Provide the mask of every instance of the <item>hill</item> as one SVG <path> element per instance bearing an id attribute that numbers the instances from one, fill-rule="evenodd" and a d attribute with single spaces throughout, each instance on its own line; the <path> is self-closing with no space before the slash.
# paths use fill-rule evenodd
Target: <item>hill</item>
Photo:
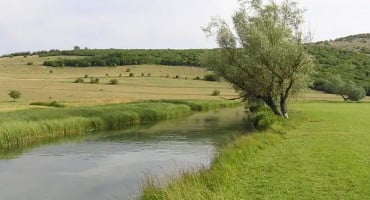
<path id="1" fill-rule="evenodd" d="M 71 50 L 56 50 L 32 52 L 20 52 L 2 56 L 7 57 L 36 55 L 46 58 L 42 64 L 51 67 L 62 67 L 66 66 L 73 67 L 93 67 L 110 66 L 108 67 L 131 65 L 157 65 L 180 66 L 201 66 L 200 58 L 203 53 L 212 50 L 202 49 L 172 50 L 170 49 L 135 49 L 131 50 L 125 49 L 78 49 Z M 365 89 L 367 95 L 370 96 L 370 33 L 366 33 L 344 37 L 333 40 L 306 44 L 306 50 L 315 58 L 317 65 L 316 72 L 314 79 L 313 89 L 319 90 L 330 93 L 330 90 L 326 90 L 327 86 L 322 86 L 322 83 L 330 83 L 332 77 L 338 75 L 345 81 L 350 81 Z M 58 58 L 56 59 L 48 59 L 50 58 Z"/>
<path id="2" fill-rule="evenodd" d="M 322 46 L 327 46 L 332 47 L 337 49 L 353 51 L 354 52 L 359 52 L 367 54 L 370 54 L 370 33 L 365 33 L 363 34 L 357 34 L 335 39 L 336 40 L 322 41 L 318 42 L 315 44 Z"/>
<path id="3" fill-rule="evenodd" d="M 321 90 L 325 90 L 321 84 L 324 82 L 330 82 L 330 78 L 338 75 L 344 80 L 354 82 L 355 84 L 364 88 L 368 97 L 370 94 L 370 33 L 367 34 L 361 34 L 344 37 L 333 40 L 307 44 L 307 50 L 315 59 L 317 64 L 316 73 L 314 77 L 314 81 L 313 89 Z"/>

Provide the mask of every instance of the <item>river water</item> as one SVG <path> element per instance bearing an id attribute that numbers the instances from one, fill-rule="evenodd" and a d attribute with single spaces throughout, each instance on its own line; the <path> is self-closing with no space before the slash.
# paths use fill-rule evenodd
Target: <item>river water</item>
<path id="1" fill-rule="evenodd" d="M 63 139 L 32 147 L 0 153 L 0 200 L 96 200 L 135 199 L 140 193 L 140 187 L 145 177 L 149 174 L 160 179 L 167 176 L 174 175 L 181 170 L 190 170 L 209 165 L 216 152 L 217 147 L 233 135 L 242 132 L 240 123 L 244 113 L 243 108 L 235 108 L 196 114 L 182 119 L 165 121 L 154 124 L 141 126 L 119 131 L 110 131 Z"/>

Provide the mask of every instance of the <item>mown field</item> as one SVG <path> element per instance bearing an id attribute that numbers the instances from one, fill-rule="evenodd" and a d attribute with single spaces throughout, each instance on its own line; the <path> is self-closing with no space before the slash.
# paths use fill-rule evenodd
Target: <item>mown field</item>
<path id="1" fill-rule="evenodd" d="M 282 124 L 278 124 L 271 130 L 243 136 L 237 139 L 226 147 L 222 149 L 214 161 L 210 169 L 202 169 L 193 173 L 182 173 L 179 178 L 174 178 L 167 187 L 158 188 L 158 180 L 149 179 L 144 187 L 143 199 L 239 199 L 366 199 L 370 199 L 370 136 L 369 125 L 370 103 L 297 103 L 293 105 L 292 119 Z"/>
<path id="2" fill-rule="evenodd" d="M 113 103 L 152 99 L 206 99 L 213 100 L 222 98 L 233 98 L 236 94 L 234 90 L 227 82 L 213 82 L 193 79 L 197 77 L 203 78 L 207 71 L 198 67 L 164 66 L 144 65 L 117 67 L 95 67 L 77 68 L 67 67 L 59 68 L 42 66 L 43 61 L 49 59 L 58 59 L 58 57 L 47 57 L 29 56 L 26 58 L 22 57 L 4 58 L 0 58 L 0 81 L 2 85 L 0 88 L 0 110 L 22 108 L 28 107 L 28 103 L 39 101 L 60 101 L 70 104 L 84 105 L 89 104 Z M 73 83 L 76 79 L 86 75 L 93 77 L 98 77 L 100 80 L 98 84 L 89 84 L 90 78 L 84 79 L 86 83 Z M 22 93 L 22 97 L 15 103 L 10 103 L 11 99 L 8 95 L 10 89 L 18 90 Z M 212 91 L 216 89 L 222 92 L 219 97 L 211 96 Z M 109 85 L 111 79 L 118 79 L 118 85 Z M 128 67 L 136 77 L 129 77 Z M 33 65 L 27 65 L 28 62 L 33 62 Z M 144 78 L 140 75 L 144 72 Z M 177 74 L 180 78 L 175 78 Z"/>
<path id="3" fill-rule="evenodd" d="M 41 64 L 46 60 L 50 60 L 64 58 L 63 56 L 49 57 L 27 56 L 27 57 L 20 56 L 11 58 L 10 57 L 0 58 L 0 80 L 1 84 L 0 91 L 0 111 L 5 111 L 35 107 L 28 105 L 33 102 L 45 102 L 58 101 L 68 105 L 89 105 L 126 102 L 141 100 L 158 99 L 193 99 L 216 100 L 222 98 L 234 98 L 237 94 L 231 86 L 231 85 L 225 82 L 213 82 L 201 80 L 193 80 L 197 77 L 202 78 L 207 72 L 204 68 L 194 67 L 170 66 L 146 65 L 107 67 L 86 67 L 82 68 L 64 67 L 46 67 Z M 309 91 L 300 97 L 300 99 L 309 100 L 322 100 L 341 101 L 340 97 L 319 92 Z M 90 78 L 84 78 L 85 83 L 72 83 L 78 78 L 86 76 L 92 77 L 96 77 L 100 79 L 99 84 L 89 84 Z M 22 94 L 15 104 L 8 95 L 10 89 L 19 90 Z M 212 90 L 218 90 L 221 92 L 220 96 L 211 96 Z M 109 85 L 111 79 L 118 79 L 118 85 Z M 129 73 L 135 73 L 135 77 L 129 77 Z M 76 56 L 68 56 L 68 58 L 80 58 Z M 30 62 L 34 63 L 31 66 L 26 64 Z M 144 78 L 140 75 L 144 72 Z M 131 72 L 127 72 L 129 67 Z M 175 78 L 177 74 L 180 78 Z"/>

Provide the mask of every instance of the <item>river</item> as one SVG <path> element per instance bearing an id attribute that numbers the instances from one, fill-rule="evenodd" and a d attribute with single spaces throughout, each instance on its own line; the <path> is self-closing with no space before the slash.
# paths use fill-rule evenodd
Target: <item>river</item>
<path id="1" fill-rule="evenodd" d="M 167 176 L 172 176 L 181 170 L 193 170 L 202 166 L 208 167 L 213 158 L 218 146 L 228 140 L 231 136 L 242 132 L 240 121 L 245 114 L 242 108 L 234 108 L 202 113 L 198 113 L 188 117 L 175 120 L 170 120 L 117 131 L 109 131 L 62 139 L 37 146 L 0 153 L 0 200 L 96 200 L 135 199 L 140 193 L 140 187 L 144 179 L 148 174 L 163 180 Z"/>

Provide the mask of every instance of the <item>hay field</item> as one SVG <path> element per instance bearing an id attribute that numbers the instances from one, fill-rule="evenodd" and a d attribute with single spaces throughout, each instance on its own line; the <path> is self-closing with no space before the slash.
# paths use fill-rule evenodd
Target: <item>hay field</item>
<path id="1" fill-rule="evenodd" d="M 196 67 L 167 66 L 147 65 L 109 67 L 97 67 L 75 68 L 69 67 L 57 68 L 41 66 L 45 60 L 49 60 L 63 58 L 62 56 L 52 57 L 27 56 L 27 57 L 0 58 L 0 111 L 5 111 L 30 108 L 29 102 L 44 102 L 59 101 L 68 105 L 88 105 L 125 102 L 153 99 L 191 99 L 214 100 L 222 98 L 234 98 L 237 94 L 231 86 L 231 85 L 225 82 L 212 82 L 200 80 L 192 80 L 198 76 L 201 78 L 208 72 L 204 69 Z M 306 101 L 315 100 L 342 101 L 341 97 L 334 95 L 330 95 L 313 91 L 308 91 L 297 99 Z M 22 93 L 22 97 L 15 102 L 11 102 L 11 98 L 7 95 L 10 89 L 18 90 Z M 99 84 L 89 84 L 90 78 L 84 78 L 85 83 L 73 83 L 76 79 L 83 76 L 96 77 L 100 79 Z M 216 89 L 221 90 L 221 96 L 211 96 L 212 91 Z M 118 79 L 119 85 L 109 85 L 111 79 Z M 135 77 L 129 77 L 128 67 L 135 75 Z M 26 64 L 30 62 L 34 63 L 31 66 Z M 181 78 L 175 79 L 176 74 Z M 140 75 L 144 72 L 144 78 Z M 147 74 L 151 74 L 149 78 Z"/>
<path id="2" fill-rule="evenodd" d="M 226 82 L 211 82 L 200 80 L 192 80 L 197 76 L 202 78 L 206 72 L 204 69 L 195 67 L 183 67 L 161 66 L 148 65 L 115 67 L 98 67 L 76 68 L 66 67 L 60 68 L 46 67 L 41 64 L 47 59 L 56 59 L 59 57 L 40 58 L 36 56 L 25 57 L 0 58 L 0 110 L 26 107 L 30 102 L 45 101 L 60 101 L 69 104 L 89 104 L 132 101 L 151 99 L 220 99 L 220 97 L 229 98 L 234 97 L 236 94 L 233 88 Z M 15 103 L 8 102 L 11 100 L 7 94 L 10 89 L 18 90 L 22 93 L 22 97 Z M 89 84 L 90 78 L 85 78 L 85 83 L 73 83 L 76 79 L 83 76 L 96 77 L 100 79 L 99 84 Z M 220 90 L 221 94 L 218 98 L 210 95 L 214 89 Z M 111 79 L 118 79 L 119 85 L 112 85 L 108 84 Z M 129 77 L 128 67 L 135 75 L 135 77 Z M 146 75 L 144 77 L 140 76 L 142 72 Z M 32 65 L 26 64 L 33 61 Z M 181 77 L 176 79 L 176 75 Z"/>

